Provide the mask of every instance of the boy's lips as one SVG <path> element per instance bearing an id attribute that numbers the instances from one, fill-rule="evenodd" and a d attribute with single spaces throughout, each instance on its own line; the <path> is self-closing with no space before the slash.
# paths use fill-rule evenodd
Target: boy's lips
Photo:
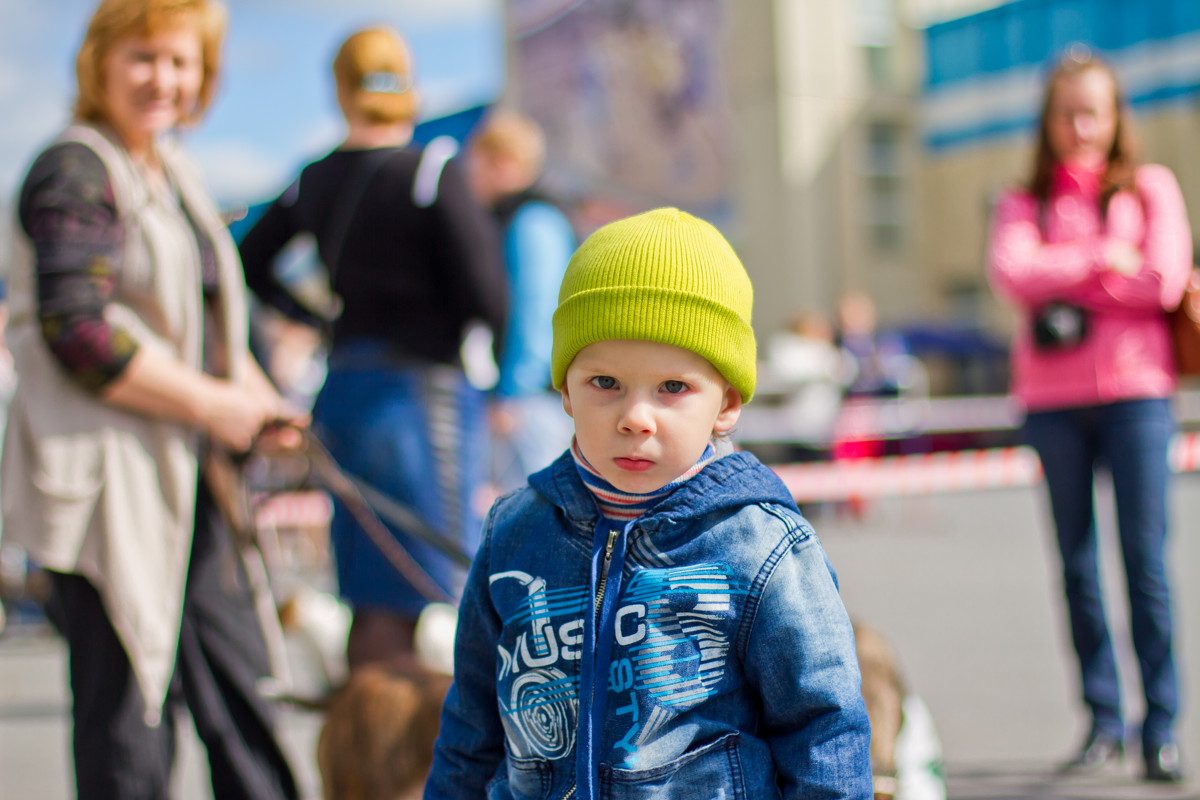
<path id="1" fill-rule="evenodd" d="M 637 458 L 625 457 L 619 457 L 614 459 L 614 463 L 620 468 L 624 470 L 638 472 L 645 471 L 654 466 L 654 462 L 650 460 Z"/>

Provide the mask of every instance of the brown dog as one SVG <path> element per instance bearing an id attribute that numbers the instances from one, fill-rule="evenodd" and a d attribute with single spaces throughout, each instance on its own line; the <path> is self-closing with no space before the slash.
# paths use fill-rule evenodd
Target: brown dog
<path id="1" fill-rule="evenodd" d="M 346 684 L 331 696 L 326 709 L 326 718 L 319 736 L 317 758 L 323 786 L 324 800 L 403 800 L 420 797 L 432 763 L 434 744 L 439 731 L 441 708 L 452 680 L 450 676 L 428 670 L 415 664 L 398 671 L 379 665 L 367 665 L 354 670 Z"/>

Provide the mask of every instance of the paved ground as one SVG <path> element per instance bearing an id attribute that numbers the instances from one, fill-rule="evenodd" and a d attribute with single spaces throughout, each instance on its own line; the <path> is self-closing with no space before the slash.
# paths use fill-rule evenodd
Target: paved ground
<path id="1" fill-rule="evenodd" d="M 1156 788 L 1135 780 L 1132 765 L 1102 778 L 1060 780 L 1053 766 L 1069 753 L 1082 733 L 1083 718 L 1072 699 L 1075 689 L 1052 564 L 1046 521 L 1037 491 L 1024 489 L 875 501 L 860 520 L 827 509 L 809 511 L 840 576 L 843 595 L 851 612 L 881 629 L 895 645 L 911 688 L 922 696 L 933 713 L 944 748 L 951 798 L 958 800 L 1176 800 L 1200 798 L 1200 781 L 1185 787 Z M 8 634 L 0 639 L 0 800 L 63 800 L 71 796 L 62 647 L 52 637 Z M 1200 526 L 1200 474 L 1180 475 L 1173 498 L 1174 538 L 1171 550 L 1185 691 L 1200 684 Z M 319 719 L 300 711 L 285 717 L 287 741 L 309 800 L 317 798 L 313 752 Z M 211 796 L 204 783 L 204 755 L 191 736 L 185 738 L 178 778 L 179 800 L 202 800 Z M 1200 774 L 1200 710 L 1186 710 L 1179 735 L 1194 774 Z M 1135 677 L 1126 634 L 1119 638 L 1130 682 Z M 1124 620 L 1123 602 L 1114 595 L 1110 612 Z M 1109 561 L 1108 577 L 1118 578 L 1117 564 Z M 1129 696 L 1135 708 L 1138 694 L 1131 682 Z M 292 649 L 296 662 L 305 662 L 301 649 Z M 1104 519 L 1104 535 L 1111 537 L 1111 523 Z"/>
<path id="2" fill-rule="evenodd" d="M 1076 681 L 1055 570 L 1047 512 L 1038 490 L 1022 489 L 875 501 L 860 521 L 822 508 L 809 511 L 839 575 L 843 598 L 851 613 L 883 630 L 895 645 L 910 687 L 924 698 L 934 717 L 943 744 L 951 797 L 965 800 L 1173 798 L 1200 798 L 1200 781 L 1183 788 L 1160 789 L 1134 780 L 1134 765 L 1103 779 L 1062 781 L 1053 770 L 1081 740 L 1086 719 L 1074 701 Z M 1200 541 L 1195 520 L 1200 517 L 1200 474 L 1179 475 L 1172 500 L 1174 532 L 1170 551 L 1184 692 L 1200 684 Z M 1120 595 L 1110 591 L 1109 608 L 1121 653 L 1132 719 L 1138 719 L 1137 673 L 1125 621 L 1127 607 Z M 1180 729 L 1181 745 L 1196 769 L 1200 767 L 1200 712 L 1186 710 Z M 1101 532 L 1110 555 L 1115 552 L 1110 512 L 1101 516 Z M 1106 583 L 1114 587 L 1122 575 L 1115 555 L 1104 563 Z M 1111 509 L 1108 493 L 1102 491 L 1101 509 Z"/>

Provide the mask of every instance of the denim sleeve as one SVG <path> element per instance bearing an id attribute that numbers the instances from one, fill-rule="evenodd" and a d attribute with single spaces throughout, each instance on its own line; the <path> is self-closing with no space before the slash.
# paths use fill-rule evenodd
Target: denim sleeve
<path id="1" fill-rule="evenodd" d="M 482 542 L 471 568 L 459 610 L 454 654 L 455 670 L 454 682 L 445 701 L 432 767 L 424 792 L 425 800 L 454 800 L 458 798 L 484 798 L 488 784 L 504 757 L 504 733 L 497 704 L 496 649 L 502 622 L 490 602 L 488 553 L 490 549 L 496 512 L 494 506 L 484 524 Z"/>
<path id="2" fill-rule="evenodd" d="M 838 592 L 833 570 L 814 532 L 804 523 L 775 550 L 764 569 L 765 584 L 761 590 L 746 644 L 745 664 L 748 679 L 759 691 L 763 716 L 759 734 L 769 743 L 778 773 L 781 792 L 785 798 L 871 798 L 873 793 L 869 755 L 870 727 L 861 692 L 861 681 L 851 623 Z"/>

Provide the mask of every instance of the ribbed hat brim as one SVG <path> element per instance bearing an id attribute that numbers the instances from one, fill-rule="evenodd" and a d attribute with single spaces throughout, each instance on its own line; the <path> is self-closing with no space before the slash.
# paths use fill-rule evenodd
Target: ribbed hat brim
<path id="1" fill-rule="evenodd" d="M 588 237 L 572 257 L 563 279 L 559 295 L 559 306 L 553 317 L 552 381 L 560 389 L 568 367 L 580 349 L 594 342 L 609 339 L 634 339 L 660 342 L 684 348 L 707 359 L 747 402 L 754 393 L 756 378 L 756 347 L 751 322 L 753 291 L 748 275 L 730 244 L 712 224 L 674 208 L 660 208 L 607 224 Z"/>
<path id="2" fill-rule="evenodd" d="M 635 339 L 661 342 L 697 352 L 711 362 L 747 402 L 754 393 L 756 378 L 754 366 L 756 358 L 754 335 L 750 325 L 734 311 L 707 298 L 688 292 L 664 288 L 619 286 L 587 290 L 573 295 L 558 308 L 553 317 L 555 348 L 562 356 L 555 362 L 554 385 L 560 388 L 570 362 L 582 348 L 593 342 L 610 339 Z M 696 342 L 704 342 L 707 346 L 698 348 Z"/>

